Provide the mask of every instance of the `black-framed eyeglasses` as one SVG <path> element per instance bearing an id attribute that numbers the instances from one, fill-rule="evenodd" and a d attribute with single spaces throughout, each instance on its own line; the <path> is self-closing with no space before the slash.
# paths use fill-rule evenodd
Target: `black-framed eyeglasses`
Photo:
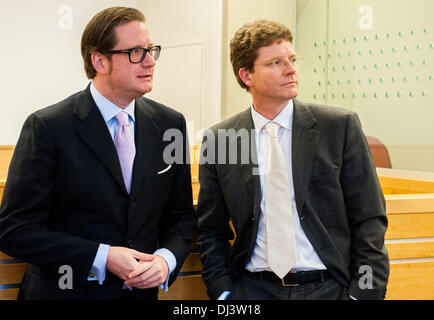
<path id="1" fill-rule="evenodd" d="M 115 54 L 126 53 L 129 55 L 129 59 L 131 63 L 138 63 L 142 62 L 145 58 L 147 53 L 149 53 L 152 58 L 156 61 L 159 58 L 161 50 L 161 46 L 157 45 L 158 46 L 154 46 L 147 48 L 136 48 L 121 50 L 113 50 L 106 52 L 110 54 Z"/>

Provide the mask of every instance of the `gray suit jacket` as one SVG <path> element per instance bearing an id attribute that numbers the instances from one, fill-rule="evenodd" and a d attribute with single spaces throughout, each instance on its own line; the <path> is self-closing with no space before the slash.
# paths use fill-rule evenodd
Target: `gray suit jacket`
<path id="1" fill-rule="evenodd" d="M 384 299 L 389 272 L 388 254 L 384 244 L 384 236 L 387 226 L 384 197 L 376 174 L 376 170 L 359 119 L 355 113 L 345 109 L 303 103 L 294 99 L 294 113 L 292 139 L 292 164 L 296 206 L 304 232 L 329 272 L 348 290 L 348 294 L 360 299 Z M 238 152 L 237 164 L 229 164 L 229 151 L 223 156 L 222 151 L 241 147 L 241 134 L 236 140 L 217 135 L 219 129 L 252 130 L 253 123 L 250 108 L 216 125 L 205 132 L 201 153 L 202 157 L 199 172 L 200 190 L 198 203 L 199 235 L 198 241 L 203 267 L 202 275 L 211 298 L 216 299 L 225 290 L 230 290 L 251 257 L 256 241 L 260 211 L 260 180 L 258 175 L 252 174 L 256 162 L 256 149 L 254 137 L 249 140 L 251 153 L 248 163 L 242 163 L 242 154 Z M 373 269 L 372 289 L 363 289 L 359 282 L 364 282 L 367 274 L 361 266 L 368 266 Z M 236 236 L 232 246 L 229 241 L 235 237 L 229 223 L 231 219 Z M 226 163 L 207 161 L 218 158 L 226 158 Z M 223 143 L 222 139 L 226 139 L 226 149 L 217 147 Z"/>

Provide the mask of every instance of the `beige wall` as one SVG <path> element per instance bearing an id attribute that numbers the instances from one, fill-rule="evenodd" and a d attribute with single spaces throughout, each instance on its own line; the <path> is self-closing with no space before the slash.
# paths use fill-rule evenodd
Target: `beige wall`
<path id="1" fill-rule="evenodd" d="M 297 54 L 305 58 L 300 63 L 300 84 L 299 97 L 302 101 L 321 103 L 353 109 L 359 115 L 365 134 L 379 138 L 388 148 L 393 168 L 399 169 L 423 171 L 434 171 L 434 130 L 432 125 L 434 116 L 434 76 L 432 62 L 434 56 L 433 37 L 434 24 L 431 13 L 434 9 L 434 0 L 384 0 L 380 1 L 368 0 L 297 0 Z"/>
<path id="2" fill-rule="evenodd" d="M 80 50 L 80 38 L 85 25 L 94 14 L 106 7 L 120 5 L 137 7 L 144 11 L 154 39 L 162 42 L 170 51 L 163 55 L 156 76 L 155 97 L 187 114 L 198 118 L 195 131 L 225 119 L 250 106 L 252 98 L 236 82 L 229 59 L 229 42 L 235 32 L 242 24 L 261 18 L 271 19 L 284 23 L 294 31 L 296 52 L 305 59 L 300 64 L 301 85 L 299 97 L 303 100 L 343 106 L 357 111 L 367 134 L 380 138 L 388 148 L 394 168 L 434 172 L 433 87 L 434 76 L 432 67 L 434 26 L 430 14 L 433 8 L 432 0 L 399 1 L 389 0 L 378 1 L 366 0 L 187 0 L 183 1 L 171 0 L 154 1 L 150 0 L 75 0 L 68 4 L 72 10 L 70 27 L 61 9 L 65 2 L 60 0 L 45 0 L 41 2 L 23 0 L 19 1 L 2 1 L 0 5 L 0 36 L 4 50 L 0 51 L 0 86 L 2 115 L 8 119 L 0 128 L 0 145 L 16 145 L 23 121 L 32 112 L 56 102 L 85 87 L 88 82 L 84 74 Z M 361 17 L 358 7 L 368 4 L 375 10 L 373 30 L 358 30 L 358 22 Z M 175 75 L 183 99 L 178 99 L 164 82 L 164 73 Z M 176 63 L 178 68 L 188 66 L 185 73 L 191 73 L 195 82 L 179 81 L 184 72 L 162 65 L 166 56 Z M 179 57 L 178 51 L 187 58 L 197 54 L 198 60 L 191 59 L 191 65 L 171 58 L 170 54 Z M 338 67 L 336 73 L 329 70 L 326 74 L 322 72 L 322 63 Z M 373 96 L 374 90 L 381 90 L 378 97 Z M 352 87 L 343 87 L 350 79 Z M 331 51 L 331 58 L 327 59 L 327 49 Z M 354 64 L 358 72 L 350 73 Z M 328 47 L 323 44 L 325 39 L 329 40 Z M 333 92 L 335 87 L 345 91 Z M 386 54 L 379 54 L 380 49 L 384 49 Z M 325 84 L 331 79 L 331 88 Z M 347 70 L 342 72 L 342 66 L 347 66 Z M 335 85 L 341 79 L 341 87 Z M 195 132 L 192 141 L 197 142 Z M 365 54 L 359 57 L 358 50 Z M 348 64 L 341 65 L 345 58 Z M 384 66 L 390 62 L 389 70 Z M 352 61 L 347 55 L 350 50 Z M 356 84 L 360 78 L 362 85 Z M 354 36 L 359 40 L 353 43 Z"/>
<path id="3" fill-rule="evenodd" d="M 178 110 L 183 113 L 187 121 L 189 134 L 189 140 L 191 144 L 199 144 L 202 140 L 201 129 L 210 127 L 221 119 L 221 45 L 222 0 L 185 0 L 181 1 L 173 0 L 138 0 L 138 8 L 147 16 L 147 24 L 149 28 L 154 42 L 162 45 L 163 49 L 155 70 L 154 89 L 147 96 Z"/>
<path id="4" fill-rule="evenodd" d="M 434 172 L 434 145 L 405 144 L 391 144 L 387 146 L 393 169 L 399 169 L 421 171 Z"/>
<path id="5" fill-rule="evenodd" d="M 52 0 L 37 1 L 25 0 L 17 1 L 0 1 L 0 37 L 1 41 L 0 60 L 0 90 L 1 98 L 0 109 L 3 119 L 7 118 L 0 127 L 0 145 L 15 145 L 17 141 L 24 121 L 30 113 L 59 101 L 78 91 L 83 90 L 89 82 L 84 71 L 80 50 L 81 35 L 86 25 L 93 15 L 107 7 L 118 5 L 136 7 L 137 0 L 76 0 L 72 1 Z"/>
<path id="6" fill-rule="evenodd" d="M 268 19 L 277 21 L 285 24 L 294 31 L 295 25 L 295 0 L 223 0 L 223 23 L 222 50 L 223 54 L 222 61 L 222 119 L 225 119 L 249 107 L 251 103 L 250 95 L 246 91 L 240 87 L 235 78 L 229 58 L 229 43 L 236 30 L 245 23 L 258 19 Z"/>

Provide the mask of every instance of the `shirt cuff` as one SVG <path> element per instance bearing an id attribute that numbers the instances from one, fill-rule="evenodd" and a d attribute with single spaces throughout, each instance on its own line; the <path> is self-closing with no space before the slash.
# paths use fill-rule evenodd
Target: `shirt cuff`
<path id="1" fill-rule="evenodd" d="M 162 249 L 157 249 L 154 253 L 154 255 L 157 255 L 163 258 L 166 262 L 168 266 L 168 275 L 166 281 L 160 285 L 160 288 L 164 290 L 166 293 L 168 290 L 168 284 L 169 278 L 172 272 L 176 269 L 177 263 L 176 259 L 172 252 L 169 250 L 165 248 L 160 248 Z"/>
<path id="2" fill-rule="evenodd" d="M 230 293 L 230 291 L 224 291 L 219 297 L 217 300 L 226 300 L 227 297 Z"/>
<path id="3" fill-rule="evenodd" d="M 100 244 L 91 269 L 89 274 L 88 277 L 88 281 L 98 281 L 99 284 L 102 285 L 105 279 L 106 273 L 106 268 L 108 252 L 110 246 L 105 244 Z"/>

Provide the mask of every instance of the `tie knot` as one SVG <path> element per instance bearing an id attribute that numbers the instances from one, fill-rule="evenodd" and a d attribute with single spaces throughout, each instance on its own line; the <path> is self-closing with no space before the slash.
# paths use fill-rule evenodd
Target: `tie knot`
<path id="1" fill-rule="evenodd" d="M 268 133 L 270 136 L 270 138 L 277 138 L 278 134 L 278 130 L 280 127 L 280 125 L 274 122 L 268 122 L 264 127 L 264 128 Z"/>
<path id="2" fill-rule="evenodd" d="M 120 111 L 115 117 L 117 120 L 120 126 L 129 126 L 129 118 L 127 113 L 123 111 Z"/>

